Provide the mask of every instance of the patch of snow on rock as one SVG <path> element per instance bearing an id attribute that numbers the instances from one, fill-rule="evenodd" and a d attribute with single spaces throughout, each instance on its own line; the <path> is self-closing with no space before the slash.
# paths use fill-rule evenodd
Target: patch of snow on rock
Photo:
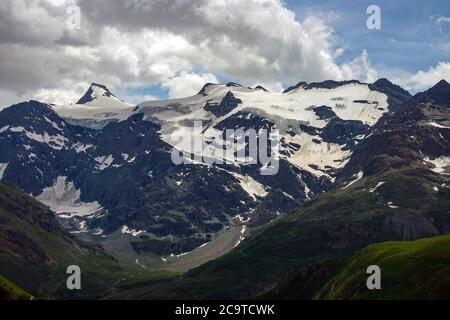
<path id="1" fill-rule="evenodd" d="M 114 160 L 113 156 L 111 155 L 107 156 L 103 156 L 95 158 L 95 159 L 99 165 L 98 164 L 97 169 L 102 171 L 109 167 L 110 167 Z"/>
<path id="2" fill-rule="evenodd" d="M 381 186 L 385 184 L 385 182 L 379 182 L 375 187 L 370 189 L 369 192 L 373 193 L 374 192 Z"/>
<path id="3" fill-rule="evenodd" d="M 263 198 L 269 193 L 264 189 L 263 185 L 253 179 L 252 177 L 248 176 L 244 176 L 236 173 L 232 173 L 239 181 L 242 188 L 243 190 L 247 192 L 249 196 L 256 200 L 256 197 L 260 197 Z"/>
<path id="4" fill-rule="evenodd" d="M 450 157 L 447 157 L 443 156 L 432 160 L 427 157 L 424 159 L 426 163 L 427 162 L 432 163 L 435 167 L 431 169 L 434 172 L 442 174 L 449 170 L 450 168 Z"/>
<path id="5" fill-rule="evenodd" d="M 388 207 L 394 209 L 400 208 L 392 203 L 394 202 L 388 202 Z"/>
<path id="6" fill-rule="evenodd" d="M 72 146 L 72 148 L 78 153 L 80 153 L 85 152 L 85 154 L 87 150 L 95 146 L 91 144 L 86 144 L 78 143 Z"/>
<path id="7" fill-rule="evenodd" d="M 143 230 L 130 229 L 127 225 L 123 225 L 125 226 L 122 226 L 121 233 L 124 234 L 130 234 L 135 237 L 136 237 L 141 234 L 147 231 Z"/>
<path id="8" fill-rule="evenodd" d="M 9 163 L 0 163 L 0 181 L 3 178 L 4 174 Z"/>
<path id="9" fill-rule="evenodd" d="M 450 129 L 450 127 L 439 124 L 434 122 L 431 122 L 427 124 L 429 125 L 437 128 Z"/>
<path id="10" fill-rule="evenodd" d="M 364 174 L 364 173 L 365 172 L 361 171 L 357 173 L 356 177 L 352 181 L 342 188 L 342 189 L 346 189 L 363 178 Z"/>
<path id="11" fill-rule="evenodd" d="M 101 210 L 102 208 L 98 202 L 81 202 L 80 197 L 81 191 L 75 188 L 73 182 L 67 181 L 67 177 L 59 176 L 53 186 L 48 187 L 43 190 L 43 192 L 35 198 L 51 208 L 51 210 L 65 218 L 70 218 L 74 216 L 89 216 Z"/>

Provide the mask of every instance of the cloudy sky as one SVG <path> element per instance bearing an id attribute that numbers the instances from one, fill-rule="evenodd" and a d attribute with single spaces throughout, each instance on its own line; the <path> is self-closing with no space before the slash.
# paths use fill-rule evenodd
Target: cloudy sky
<path id="1" fill-rule="evenodd" d="M 278 91 L 300 81 L 311 81 L 353 79 L 370 82 L 385 76 L 413 92 L 424 90 L 443 78 L 450 81 L 450 1 L 446 0 L 378 0 L 372 1 L 254 0 L 0 0 L 0 108 L 31 98 L 50 103 L 68 104 L 77 100 L 92 82 L 103 83 L 119 96 L 133 103 L 151 99 L 184 97 L 196 93 L 204 83 L 233 81 L 252 86 L 260 84 L 271 90 Z M 367 7 L 375 3 L 381 10 L 381 29 L 367 29 Z"/>

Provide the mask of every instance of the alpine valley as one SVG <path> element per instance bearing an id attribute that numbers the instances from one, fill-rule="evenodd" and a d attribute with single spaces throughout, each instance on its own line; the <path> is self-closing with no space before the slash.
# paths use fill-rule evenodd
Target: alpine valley
<path id="1" fill-rule="evenodd" d="M 67 106 L 51 105 L 36 101 L 25 102 L 5 108 L 0 114 L 0 298 L 25 299 L 32 297 L 51 299 L 244 299 L 351 299 L 450 298 L 450 181 L 450 84 L 443 80 L 425 92 L 412 95 L 385 78 L 369 84 L 354 80 L 313 83 L 300 82 L 281 93 L 270 92 L 261 86 L 251 88 L 235 83 L 206 85 L 194 96 L 176 100 L 147 101 L 135 106 L 118 98 L 104 85 L 93 83 L 77 102 Z M 279 133 L 278 169 L 275 175 L 263 175 L 264 166 L 221 154 L 229 130 L 265 129 Z M 366 267 L 378 264 L 383 271 L 383 291 L 369 291 L 366 286 Z M 79 265 L 83 273 L 83 291 L 68 291 L 65 287 L 68 265 Z M 197 149 L 190 143 L 180 144 L 176 137 L 191 137 L 187 141 L 200 139 L 206 143 L 217 161 L 196 161 Z M 173 161 L 174 150 L 185 159 L 180 165 Z M 249 140 L 237 147 L 248 151 Z M 200 121 L 203 127 L 199 133 L 193 128 Z"/>

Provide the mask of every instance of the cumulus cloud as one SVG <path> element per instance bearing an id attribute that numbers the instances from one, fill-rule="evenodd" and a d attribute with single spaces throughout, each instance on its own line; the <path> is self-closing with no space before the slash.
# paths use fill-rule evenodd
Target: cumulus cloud
<path id="1" fill-rule="evenodd" d="M 68 100 L 74 91 L 72 88 L 91 81 L 103 82 L 109 85 L 126 87 L 149 85 L 160 85 L 168 90 L 171 98 L 194 91 L 193 86 L 203 80 L 222 78 L 251 83 L 264 83 L 271 88 L 280 87 L 280 83 L 290 84 L 299 80 L 314 81 L 332 78 L 341 79 L 348 77 L 348 73 L 335 63 L 335 36 L 333 30 L 321 19 L 311 16 L 300 22 L 293 12 L 284 7 L 283 1 L 275 0 L 224 1 L 214 0 L 142 0 L 138 1 L 74 0 L 3 0 L 0 5 L 0 86 L 19 95 L 33 94 L 55 100 Z M 67 6 L 75 3 L 80 6 L 82 17 L 81 31 L 67 30 Z M 191 80 L 196 84 L 186 85 L 183 80 Z M 56 99 L 58 90 L 63 90 L 60 99 Z M 65 89 L 64 84 L 70 84 L 69 90 Z"/>
<path id="2" fill-rule="evenodd" d="M 373 65 L 366 50 L 364 50 L 360 57 L 358 57 L 348 63 L 346 63 L 341 67 L 350 74 L 355 75 L 357 79 L 369 83 L 376 81 L 376 79 L 383 77 L 387 78 L 413 93 L 415 93 L 426 90 L 434 85 L 443 79 L 450 82 L 450 62 L 440 62 L 435 66 L 433 66 L 426 70 L 420 70 L 414 74 L 398 68 L 388 68 L 382 65 L 378 66 Z"/>
<path id="3" fill-rule="evenodd" d="M 46 88 L 39 89 L 33 94 L 32 99 L 39 101 L 50 102 L 59 105 L 64 105 L 76 102 L 82 95 L 86 90 L 90 83 L 84 82 L 79 83 L 74 83 L 71 85 L 68 83 L 63 84 L 59 87 L 46 89 Z"/>
<path id="4" fill-rule="evenodd" d="M 308 81 L 315 81 L 332 78 L 341 79 L 347 76 L 334 61 L 335 41 L 334 31 L 322 20 L 313 16 L 308 16 L 303 22 L 299 22 L 293 12 L 285 8 L 282 2 L 277 0 L 221 1 L 217 0 L 199 1 L 168 1 L 162 0 L 125 2 L 127 1 L 114 2 L 103 0 L 93 1 L 81 0 L 80 4 L 88 19 L 115 29 L 119 32 L 127 34 L 132 33 L 140 35 L 148 30 L 159 31 L 178 36 L 178 42 L 190 44 L 189 50 L 171 52 L 168 56 L 186 60 L 193 65 L 198 65 L 212 73 L 247 82 L 284 82 L 289 83 L 297 81 L 301 78 Z"/>
<path id="5" fill-rule="evenodd" d="M 443 79 L 450 83 L 450 62 L 439 62 L 435 67 L 431 67 L 425 71 L 420 71 L 415 74 L 411 75 L 407 77 L 402 81 L 405 87 L 409 88 L 413 91 L 422 91 L 434 85 L 438 82 Z"/>
<path id="6" fill-rule="evenodd" d="M 379 73 L 376 68 L 372 64 L 370 60 L 368 52 L 364 49 L 360 56 L 351 61 L 347 63 L 343 64 L 342 69 L 344 73 L 356 79 L 358 79 L 364 82 L 371 83 L 375 81 L 379 78 Z"/>
<path id="7" fill-rule="evenodd" d="M 208 73 L 204 74 L 188 73 L 183 73 L 178 76 L 169 79 L 163 83 L 163 87 L 169 91 L 169 98 L 178 98 L 191 96 L 196 94 L 203 85 L 207 83 L 219 83 L 218 79 L 212 74 Z"/>
<path id="8" fill-rule="evenodd" d="M 352 60 L 340 64 L 335 61 L 345 51 L 339 45 L 334 31 L 327 22 L 318 15 L 311 14 L 301 21 L 279 0 L 125 0 L 121 1 L 99 0 L 1 0 L 0 8 L 0 93 L 4 93 L 3 103 L 28 97 L 35 97 L 58 103 L 71 103 L 80 90 L 91 82 L 103 83 L 113 88 L 121 89 L 125 96 L 134 101 L 144 96 L 123 92 L 123 88 L 158 86 L 168 91 L 169 97 L 180 97 L 197 92 L 205 82 L 216 82 L 220 79 L 242 82 L 247 85 L 262 84 L 269 89 L 278 90 L 299 81 L 319 81 L 327 79 L 341 80 L 354 78 L 371 81 L 379 74 L 370 63 L 367 52 Z M 69 5 L 78 5 L 81 11 L 81 30 L 71 30 L 67 28 L 68 10 Z"/>
<path id="9" fill-rule="evenodd" d="M 436 18 L 436 22 L 439 28 L 439 32 L 442 33 L 446 32 L 448 30 L 445 30 L 448 25 L 450 25 L 450 17 L 446 16 L 440 16 Z"/>
<path id="10" fill-rule="evenodd" d="M 436 20 L 438 24 L 445 23 L 450 23 L 450 17 L 442 16 L 441 16 L 436 19 Z"/>

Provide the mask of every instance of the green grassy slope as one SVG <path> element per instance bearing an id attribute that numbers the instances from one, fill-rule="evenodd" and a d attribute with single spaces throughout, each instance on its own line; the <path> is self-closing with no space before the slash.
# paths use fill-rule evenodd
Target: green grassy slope
<path id="1" fill-rule="evenodd" d="M 33 296 L 28 293 L 7 279 L 1 276 L 0 277 L 0 300 L 29 300 L 33 298 Z"/>
<path id="2" fill-rule="evenodd" d="M 450 299 L 450 236 L 439 236 L 437 237 L 421 239 L 416 241 L 388 242 L 368 246 L 344 262 L 338 271 L 316 295 L 315 298 L 324 299 L 444 299 Z M 368 290 L 366 286 L 366 268 L 370 265 L 378 265 L 381 269 L 381 290 Z"/>

